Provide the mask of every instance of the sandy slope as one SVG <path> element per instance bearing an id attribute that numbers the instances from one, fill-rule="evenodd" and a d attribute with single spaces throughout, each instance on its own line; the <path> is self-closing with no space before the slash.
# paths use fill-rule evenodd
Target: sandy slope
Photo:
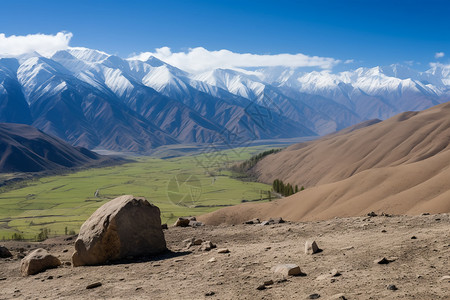
<path id="1" fill-rule="evenodd" d="M 262 182 L 271 182 L 278 177 L 284 181 L 308 187 L 342 180 L 368 169 L 400 165 L 423 160 L 436 154 L 450 149 L 450 103 L 446 103 L 422 112 L 406 112 L 380 123 L 349 132 L 345 130 L 312 142 L 294 145 L 279 153 L 267 157 L 256 165 L 254 171 Z"/>
<path id="2" fill-rule="evenodd" d="M 19 273 L 20 259 L 0 259 L 0 299 L 226 299 L 307 299 L 310 294 L 318 293 L 321 299 L 332 299 L 333 295 L 344 293 L 347 299 L 450 299 L 450 280 L 440 280 L 444 276 L 450 276 L 450 216 L 446 214 L 435 215 L 408 217 L 362 217 L 335 219 L 319 222 L 287 223 L 268 226 L 250 225 L 224 226 L 207 226 L 196 228 L 169 228 L 165 233 L 168 246 L 173 253 L 149 259 L 128 261 L 122 263 L 92 267 L 62 267 L 24 278 Z M 63 262 L 69 261 L 74 241 L 68 241 L 58 238 L 39 243 L 2 242 L 17 256 L 18 248 L 24 248 L 26 253 L 37 247 L 44 247 L 61 258 Z M 283 282 L 277 282 L 281 277 L 271 272 L 271 267 L 280 263 L 293 263 L 299 265 L 306 276 L 288 278 Z M 208 252 L 198 250 L 199 245 L 184 250 L 182 240 L 193 237 L 209 240 L 217 244 L 218 248 L 228 247 L 230 254 L 219 254 L 216 248 Z M 304 242 L 309 239 L 315 239 L 323 252 L 312 255 L 304 255 Z M 386 265 L 377 265 L 373 261 L 383 257 L 398 257 L 395 261 Z M 273 280 L 274 284 L 261 291 L 255 289 L 266 280 Z M 336 277 L 316 278 L 329 273 L 334 268 L 343 275 Z M 88 284 L 101 282 L 102 286 L 92 289 L 85 289 Z M 387 286 L 393 284 L 397 287 L 396 291 L 388 290 Z M 209 292 L 214 292 L 214 296 L 204 296 Z M 207 262 L 214 257 L 216 262 Z"/>
<path id="3" fill-rule="evenodd" d="M 255 217 L 264 218 L 280 216 L 290 220 L 311 220 L 326 219 L 338 216 L 356 216 L 372 211 L 399 214 L 419 214 L 423 212 L 450 212 L 450 102 L 419 113 L 405 113 L 380 123 L 353 131 L 349 130 L 329 136 L 317 141 L 294 145 L 283 151 L 266 157 L 254 168 L 261 180 L 269 183 L 277 178 L 295 184 L 309 186 L 306 190 L 287 198 L 263 204 L 246 204 L 225 208 L 199 218 L 209 224 L 232 223 L 239 223 Z"/>

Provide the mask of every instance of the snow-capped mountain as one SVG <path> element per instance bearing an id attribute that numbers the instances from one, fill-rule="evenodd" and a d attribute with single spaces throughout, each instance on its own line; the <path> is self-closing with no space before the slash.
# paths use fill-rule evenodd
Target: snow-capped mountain
<path id="1" fill-rule="evenodd" d="M 326 71 L 303 72 L 299 69 L 280 67 L 263 68 L 255 70 L 229 69 L 217 69 L 198 74 L 192 74 L 152 57 L 141 60 L 131 58 L 125 59 L 96 50 L 84 48 L 70 48 L 55 53 L 50 57 L 43 57 L 36 53 L 14 58 L 0 58 L 0 122 L 11 122 L 31 124 L 46 132 L 60 137 L 73 144 L 91 148 L 101 148 L 143 152 L 163 144 L 193 142 L 221 142 L 237 144 L 252 139 L 285 138 L 329 133 L 368 119 L 378 118 L 384 119 L 406 110 L 420 110 L 450 100 L 450 67 L 436 64 L 427 72 L 418 72 L 405 66 L 395 65 L 386 67 L 364 68 L 334 74 Z"/>

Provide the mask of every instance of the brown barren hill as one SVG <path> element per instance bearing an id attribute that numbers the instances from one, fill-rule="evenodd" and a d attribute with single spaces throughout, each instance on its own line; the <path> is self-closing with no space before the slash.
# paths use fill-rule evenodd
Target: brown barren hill
<path id="1" fill-rule="evenodd" d="M 356 216 L 373 211 L 397 214 L 418 214 L 424 212 L 438 213 L 450 211 L 450 103 L 445 103 L 421 112 L 406 112 L 379 123 L 353 130 L 348 129 L 315 141 L 294 145 L 278 153 L 267 156 L 256 165 L 252 170 L 262 182 L 271 183 L 275 178 L 289 183 L 307 187 L 307 189 L 292 196 L 268 203 L 256 204 L 246 204 L 227 208 L 202 216 L 201 220 L 209 224 L 236 223 L 256 217 L 262 218 L 281 217 L 294 221 L 327 219 L 334 217 Z"/>
<path id="2" fill-rule="evenodd" d="M 114 159 L 99 155 L 84 148 L 80 147 L 74 147 L 67 143 L 57 138 L 50 136 L 31 126 L 22 124 L 4 123 L 0 123 L 0 173 L 25 172 L 39 172 L 53 170 L 61 170 L 86 166 L 93 166 L 108 163 L 112 163 Z"/>

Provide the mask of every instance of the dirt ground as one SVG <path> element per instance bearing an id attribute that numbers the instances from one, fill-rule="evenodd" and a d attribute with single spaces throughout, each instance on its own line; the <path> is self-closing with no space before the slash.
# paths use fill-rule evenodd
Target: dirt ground
<path id="1" fill-rule="evenodd" d="M 42 246 L 58 257 L 64 262 L 68 262 L 73 251 L 74 239 L 66 241 L 64 237 L 51 239 L 40 243 L 2 242 L 15 256 L 11 259 L 0 259 L 0 299 L 62 299 L 67 298 L 90 299 L 314 299 L 313 294 L 321 295 L 319 299 L 450 299 L 450 280 L 441 278 L 450 275 L 450 214 L 386 217 L 386 216 L 346 218 L 315 222 L 268 225 L 205 226 L 196 228 L 170 228 L 164 231 L 170 253 L 148 259 L 125 261 L 108 265 L 89 267 L 78 267 L 64 266 L 27 277 L 20 276 L 20 261 L 17 257 L 22 247 L 25 253 Z M 287 263 L 297 264 L 305 275 L 285 278 L 272 272 L 270 267 Z M 192 237 L 209 240 L 216 244 L 217 248 L 209 251 L 199 251 L 200 245 L 186 249 L 182 241 Z M 323 251 L 312 255 L 304 254 L 305 240 L 315 240 Z M 385 257 L 396 259 L 388 264 L 375 264 L 374 260 Z M 269 280 L 275 281 L 262 290 L 256 288 Z M 327 276 L 334 268 L 342 275 L 334 277 Z M 101 286 L 88 290 L 86 286 L 100 281 Z M 228 254 L 218 253 L 218 248 L 229 248 Z M 397 290 L 389 290 L 387 285 L 396 285 Z M 338 298 L 337 294 L 341 294 L 345 297 Z"/>

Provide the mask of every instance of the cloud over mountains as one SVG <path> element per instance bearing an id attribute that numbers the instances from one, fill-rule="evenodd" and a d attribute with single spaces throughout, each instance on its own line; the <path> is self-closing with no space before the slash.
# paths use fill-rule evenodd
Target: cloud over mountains
<path id="1" fill-rule="evenodd" d="M 316 67 L 322 69 L 331 69 L 342 61 L 340 60 L 326 57 L 310 56 L 301 53 L 293 54 L 263 54 L 237 53 L 224 49 L 216 51 L 210 51 L 202 47 L 191 48 L 186 52 L 172 52 L 170 48 L 166 47 L 155 49 L 155 52 L 144 52 L 132 58 L 145 61 L 152 56 L 157 58 L 181 69 L 191 72 L 200 72 L 220 68 L 258 67 L 272 67 L 276 66 L 293 67 Z"/>
<path id="2" fill-rule="evenodd" d="M 31 34 L 24 36 L 18 36 L 14 35 L 8 36 L 0 32 L 0 56 L 17 56 L 28 53 L 37 52 L 42 55 L 45 56 L 51 55 L 57 51 L 67 49 L 70 41 L 73 36 L 73 34 L 69 32 L 59 32 L 55 35 L 39 34 Z"/>

